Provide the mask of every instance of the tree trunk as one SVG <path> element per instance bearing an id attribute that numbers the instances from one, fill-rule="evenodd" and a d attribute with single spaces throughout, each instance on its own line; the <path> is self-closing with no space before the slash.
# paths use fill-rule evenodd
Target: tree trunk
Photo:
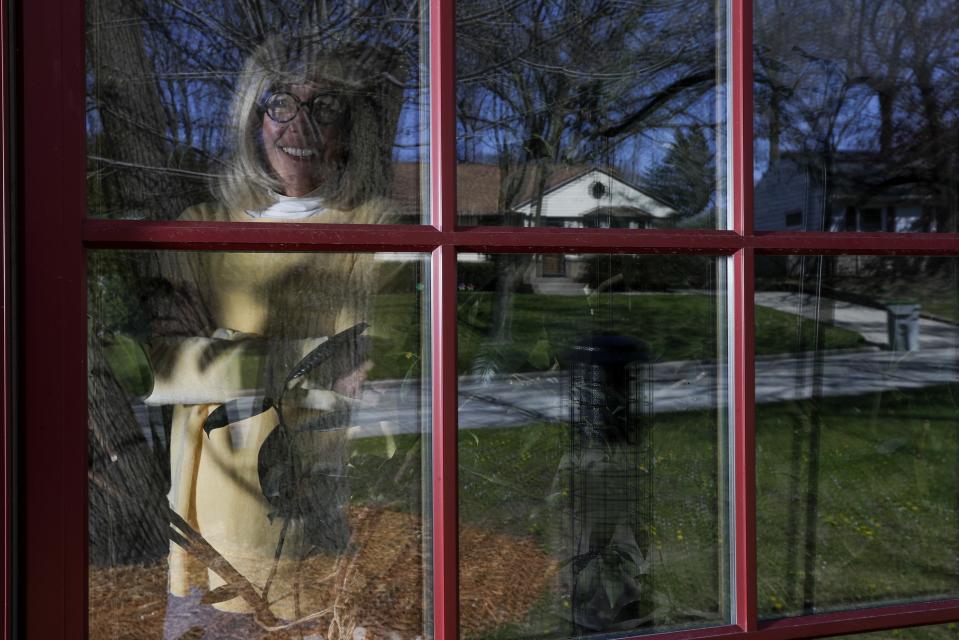
<path id="1" fill-rule="evenodd" d="M 107 210 L 114 211 L 118 217 L 152 219 L 175 216 L 190 204 L 183 195 L 187 192 L 181 180 L 163 171 L 173 151 L 154 67 L 146 50 L 143 32 L 143 8 L 141 0 L 94 0 L 87 4 L 88 22 L 91 28 L 87 43 L 89 73 L 92 83 L 90 94 L 94 102 L 101 130 L 88 133 L 90 154 L 98 158 L 99 168 L 108 167 L 109 172 L 102 185 Z"/>
<path id="2" fill-rule="evenodd" d="M 166 439 L 152 438 L 148 441 L 134 414 L 127 396 L 107 366 L 99 338 L 91 332 L 88 349 L 91 372 L 88 390 L 89 416 L 89 510 L 88 517 L 90 562 L 95 565 L 137 564 L 158 560 L 166 555 L 168 548 L 166 533 L 166 496 L 169 486 L 166 470 Z"/>

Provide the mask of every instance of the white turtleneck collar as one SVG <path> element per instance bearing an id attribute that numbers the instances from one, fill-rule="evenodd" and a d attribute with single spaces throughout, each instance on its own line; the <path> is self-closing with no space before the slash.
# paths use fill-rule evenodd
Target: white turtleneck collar
<path id="1" fill-rule="evenodd" d="M 247 214 L 255 218 L 266 218 L 292 220 L 308 218 L 318 214 L 322 214 L 326 209 L 323 197 L 319 194 L 320 188 L 300 197 L 291 197 L 271 191 L 270 195 L 274 202 L 266 207 L 256 210 L 246 210 Z"/>

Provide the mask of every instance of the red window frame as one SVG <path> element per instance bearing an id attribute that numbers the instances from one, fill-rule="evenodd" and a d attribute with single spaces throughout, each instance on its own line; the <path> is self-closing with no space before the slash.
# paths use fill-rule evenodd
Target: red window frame
<path id="1" fill-rule="evenodd" d="M 18 617 L 17 636 L 32 639 L 86 637 L 87 489 L 85 250 L 94 248 L 189 249 L 289 251 L 428 251 L 432 253 L 433 417 L 434 628 L 437 640 L 457 638 L 456 284 L 455 273 L 457 251 L 701 253 L 732 257 L 730 277 L 734 405 L 734 545 L 732 625 L 655 634 L 664 640 L 719 638 L 751 640 L 785 640 L 959 621 L 959 599 L 877 607 L 770 621 L 758 620 L 756 597 L 753 268 L 756 254 L 910 254 L 959 256 L 959 234 L 758 232 L 753 231 L 752 48 L 752 1 L 730 0 L 730 201 L 732 226 L 729 230 L 618 230 L 543 228 L 457 228 L 456 219 L 454 0 L 433 0 L 430 8 L 432 225 L 410 226 L 258 224 L 116 221 L 85 219 L 85 24 L 83 0 L 0 0 L 0 100 L 2 104 L 3 308 L 9 317 L 13 290 L 18 290 L 19 325 L 6 318 L 0 335 L 1 383 L 4 388 L 2 426 L 4 505 L 4 637 L 11 637 L 10 620 Z M 20 570 L 11 575 L 10 539 L 18 530 L 22 534 Z M 9 442 L 18 436 L 18 481 L 9 479 Z M 10 258 L 12 228 L 22 249 L 14 271 Z M 8 70 L 11 36 L 17 46 L 16 66 Z M 10 375 L 13 349 L 21 360 L 15 376 Z M 19 495 L 20 508 L 14 516 L 9 505 Z M 9 86 L 16 87 L 17 103 L 10 101 Z M 16 344 L 10 332 L 19 326 Z M 16 428 L 10 419 L 17 408 Z"/>

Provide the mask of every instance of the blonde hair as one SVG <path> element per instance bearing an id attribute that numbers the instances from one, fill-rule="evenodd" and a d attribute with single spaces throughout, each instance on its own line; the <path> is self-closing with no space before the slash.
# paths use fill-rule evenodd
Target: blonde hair
<path id="1" fill-rule="evenodd" d="M 272 37 L 259 46 L 248 58 L 240 75 L 231 112 L 231 131 L 234 138 L 226 173 L 214 187 L 222 201 L 232 209 L 257 209 L 271 204 L 270 191 L 280 192 L 282 187 L 266 161 L 261 139 L 262 99 L 274 88 L 298 84 L 315 83 L 339 93 L 346 107 L 340 139 L 341 148 L 325 195 L 331 207 L 347 211 L 373 198 L 387 196 L 392 175 L 392 150 L 402 98 L 402 77 L 401 66 L 395 51 L 380 47 L 331 43 L 328 35 L 321 40 L 320 36 Z"/>

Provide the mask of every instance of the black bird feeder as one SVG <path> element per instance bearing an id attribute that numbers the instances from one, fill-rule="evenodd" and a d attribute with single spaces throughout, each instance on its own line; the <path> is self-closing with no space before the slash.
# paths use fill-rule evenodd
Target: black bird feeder
<path id="1" fill-rule="evenodd" d="M 649 352 L 645 343 L 626 336 L 592 334 L 565 353 L 565 365 L 569 374 L 569 449 L 563 467 L 567 467 L 568 515 L 568 595 L 574 635 L 633 628 L 652 623 L 652 579 L 650 565 L 650 529 L 652 522 L 652 391 Z"/>

